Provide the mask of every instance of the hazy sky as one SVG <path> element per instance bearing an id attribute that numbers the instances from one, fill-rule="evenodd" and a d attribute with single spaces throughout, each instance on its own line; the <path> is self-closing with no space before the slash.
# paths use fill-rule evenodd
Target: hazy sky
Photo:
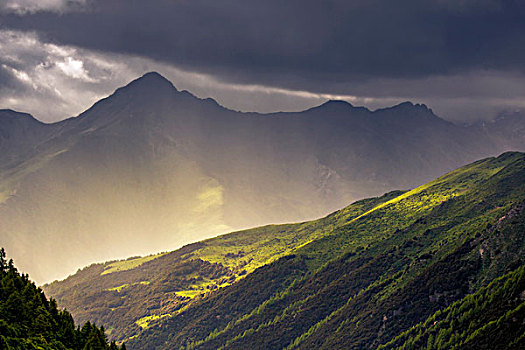
<path id="1" fill-rule="evenodd" d="M 492 117 L 501 110 L 525 109 L 525 1 L 521 0 L 351 0 L 334 1 L 290 0 L 222 0 L 0 0 L 0 107 L 29 112 L 43 121 L 54 121 L 78 114 L 100 98 L 147 71 L 157 70 L 172 81 L 177 88 L 186 89 L 201 97 L 213 97 L 228 108 L 255 111 L 300 110 L 336 98 L 372 108 L 383 107 L 407 100 L 428 104 L 441 117 L 451 120 L 469 120 Z"/>

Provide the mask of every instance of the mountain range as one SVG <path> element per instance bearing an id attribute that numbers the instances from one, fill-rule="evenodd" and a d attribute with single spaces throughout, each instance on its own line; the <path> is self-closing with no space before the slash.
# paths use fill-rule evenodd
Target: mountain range
<path id="1" fill-rule="evenodd" d="M 232 233 L 191 244 L 172 252 L 91 265 L 64 280 L 44 286 L 44 291 L 73 313 L 77 323 L 90 319 L 105 325 L 111 339 L 122 341 L 131 349 L 488 349 L 521 349 L 525 336 L 525 153 L 508 152 L 499 156 L 481 160 L 455 170 L 410 191 L 393 191 L 380 196 L 358 201 L 321 219 L 296 224 L 272 225 Z"/>
<path id="2" fill-rule="evenodd" d="M 305 111 L 265 114 L 239 112 L 224 108 L 211 99 L 200 99 L 185 91 L 179 91 L 167 80 L 156 73 L 148 73 L 95 104 L 79 116 L 51 124 L 41 123 L 29 115 L 8 110 L 0 110 L 0 236 L 3 244 L 24 271 L 39 283 L 65 277 L 79 267 L 97 261 L 170 250 L 224 232 L 270 223 L 297 222 L 322 216 L 359 199 L 379 195 L 394 189 L 411 189 L 464 164 L 508 150 L 525 150 L 525 119 L 520 116 L 500 118 L 491 123 L 466 126 L 453 124 L 440 118 L 424 105 L 407 102 L 388 108 L 373 111 L 341 101 L 330 101 Z"/>

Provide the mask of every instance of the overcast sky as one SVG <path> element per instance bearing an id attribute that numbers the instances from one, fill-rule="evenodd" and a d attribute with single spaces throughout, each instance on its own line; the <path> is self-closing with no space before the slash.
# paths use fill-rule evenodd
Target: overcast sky
<path id="1" fill-rule="evenodd" d="M 44 121 L 55 121 L 78 114 L 115 89 L 148 71 L 158 71 L 172 81 L 177 88 L 188 90 L 200 97 L 212 97 L 228 108 L 247 111 L 301 110 L 321 103 L 327 99 L 344 99 L 354 104 L 375 108 L 388 106 L 407 100 L 426 104 L 443 118 L 456 121 L 493 118 L 499 112 L 525 108 L 525 0 L 340 0 L 263 0 L 0 0 L 0 107 L 27 112 Z"/>

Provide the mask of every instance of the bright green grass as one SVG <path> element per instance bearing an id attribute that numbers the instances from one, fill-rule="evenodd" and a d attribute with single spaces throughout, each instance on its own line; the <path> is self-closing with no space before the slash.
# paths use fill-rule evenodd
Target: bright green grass
<path id="1" fill-rule="evenodd" d="M 243 268 L 248 274 L 263 265 L 268 264 L 286 255 L 292 254 L 298 249 L 318 239 L 328 235 L 337 227 L 344 223 L 361 216 L 370 208 L 396 197 L 403 192 L 399 191 L 381 197 L 359 201 L 340 211 L 321 219 L 297 224 L 270 225 L 253 229 L 231 233 L 204 241 L 205 246 L 194 253 L 195 257 L 214 263 L 218 263 L 231 268 Z"/>
<path id="2" fill-rule="evenodd" d="M 111 273 L 129 270 L 136 268 L 141 265 L 149 261 L 151 261 L 162 256 L 167 253 L 159 253 L 161 254 L 152 255 L 144 257 L 140 257 L 126 260 L 119 261 L 111 263 L 105 266 L 104 270 L 101 275 L 111 274 Z"/>
<path id="3" fill-rule="evenodd" d="M 316 258 L 309 261 L 313 268 L 320 267 L 325 262 L 343 253 L 354 251 L 360 247 L 369 247 L 379 240 L 388 238 L 395 234 L 395 228 L 402 229 L 419 217 L 427 215 L 440 206 L 450 200 L 460 199 L 464 196 L 470 196 L 473 189 L 477 189 L 477 185 L 485 182 L 504 168 L 491 158 L 453 171 L 437 179 L 382 203 L 341 225 L 308 244 L 296 249 L 296 253 L 303 253 Z"/>
<path id="4" fill-rule="evenodd" d="M 143 329 L 147 329 L 149 326 L 150 322 L 157 320 L 162 318 L 171 316 L 171 314 L 164 314 L 160 315 L 152 315 L 144 317 L 140 319 L 135 322 L 137 325 Z"/>
<path id="5" fill-rule="evenodd" d="M 294 226 L 296 234 L 288 236 L 285 225 L 281 226 L 282 233 L 276 243 L 276 226 L 265 227 L 266 231 L 260 232 L 261 242 L 252 241 L 253 237 L 246 237 L 246 231 L 241 238 L 249 242 L 245 246 L 257 246 L 261 248 L 256 252 L 248 252 L 247 256 L 264 259 L 264 255 L 269 252 L 277 252 L 278 256 L 282 256 L 278 250 L 280 241 L 293 242 L 285 254 L 293 252 L 309 256 L 310 268 L 314 270 L 320 268 L 329 261 L 347 252 L 355 251 L 360 247 L 366 247 L 372 255 L 409 239 L 417 236 L 421 240 L 426 240 L 427 251 L 436 251 L 436 256 L 443 256 L 457 244 L 443 244 L 443 239 L 459 242 L 466 238 L 465 232 L 477 232 L 496 220 L 507 210 L 497 206 L 481 215 L 469 218 L 470 205 L 485 197 L 484 192 L 490 193 L 491 179 L 504 168 L 500 163 L 509 164 L 509 159 L 501 162 L 491 158 L 454 171 L 427 184 L 378 204 L 358 215 L 352 215 L 352 206 L 344 209 L 332 216 L 312 222 Z M 411 277 L 426 265 L 420 263 L 410 265 L 404 274 L 397 276 L 393 284 L 374 297 L 381 299 L 387 298 L 393 291 L 402 287 Z M 449 222 L 451 218 L 439 214 L 434 220 L 431 213 L 440 210 L 441 205 L 454 205 L 454 214 L 460 222 Z M 227 234 L 213 253 L 221 252 L 218 248 L 229 249 L 240 241 L 230 242 Z M 259 312 L 261 307 L 271 304 L 274 300 L 269 300 L 261 305 L 250 314 L 233 321 L 233 325 L 242 322 Z M 416 226 L 407 231 L 403 230 L 421 217 L 427 217 L 425 225 Z M 422 232 L 435 227 L 440 229 L 439 235 L 427 237 Z M 203 342 L 211 339 L 227 330 L 228 327 L 208 336 Z M 281 318 L 277 317 L 273 320 L 261 326 L 268 326 L 278 322 Z M 290 310 L 301 308 L 301 302 L 290 306 Z M 309 335 L 305 334 L 295 340 L 299 343 Z M 382 279 L 392 278 L 387 270 Z M 270 233 L 270 238 L 273 229 L 273 239 L 267 238 L 265 234 Z M 244 337 L 238 334 L 233 340 Z M 283 293 L 277 299 L 285 296 L 287 292 Z M 218 244 L 220 241 L 214 239 L 213 243 Z M 323 224 L 319 229 L 315 224 Z M 523 158 L 520 154 L 514 158 Z M 284 315 L 289 310 L 282 310 Z M 320 327 L 320 323 L 312 328 Z"/>
<path id="6" fill-rule="evenodd" d="M 137 282 L 130 285 L 131 284 L 125 284 L 111 288 L 105 289 L 108 291 L 115 291 L 119 293 L 124 289 L 131 287 L 129 286 L 138 285 L 147 285 L 151 283 L 148 281 L 140 281 L 142 282 Z"/>
<path id="7" fill-rule="evenodd" d="M 129 287 L 129 284 L 125 284 L 115 287 L 107 289 L 109 291 L 113 291 L 120 292 L 121 290 Z"/>
<path id="8" fill-rule="evenodd" d="M 192 285 L 187 289 L 175 292 L 176 295 L 189 298 L 191 299 L 195 297 L 209 292 L 216 289 L 223 288 L 227 286 L 232 284 L 234 282 L 225 282 L 221 283 L 220 280 L 204 279 L 201 283 Z"/>
<path id="9" fill-rule="evenodd" d="M 238 271 L 233 282 L 219 283 L 220 279 L 203 281 L 175 294 L 192 299 L 217 287 L 227 286 L 263 265 L 268 264 L 286 255 L 296 253 L 314 256 L 309 262 L 311 269 L 320 268 L 324 263 L 345 252 L 352 251 L 373 245 L 379 239 L 386 239 L 393 234 L 392 227 L 403 227 L 416 218 L 429 213 L 437 207 L 447 201 L 468 194 L 469 184 L 486 180 L 501 170 L 501 166 L 491 167 L 485 162 L 477 162 L 468 167 L 459 169 L 415 189 L 404 193 L 400 192 L 387 196 L 357 202 L 333 214 L 318 220 L 296 224 L 272 225 L 228 234 L 206 240 L 203 247 L 193 252 L 193 257 L 213 263 L 218 263 Z M 131 269 L 158 256 L 153 256 L 114 263 L 105 269 L 104 274 Z M 321 257 L 318 252 L 324 252 Z M 246 273 L 240 274 L 243 269 Z"/>
<path id="10" fill-rule="evenodd" d="M 175 292 L 176 295 L 189 298 L 193 298 L 197 296 L 202 294 L 203 290 L 182 290 L 184 291 L 179 291 Z"/>
<path id="11" fill-rule="evenodd" d="M 465 233 L 478 231 L 498 219 L 512 201 L 509 194 L 500 200 L 491 199 L 494 208 L 488 208 L 483 216 L 477 211 L 475 218 L 470 211 L 473 203 L 480 202 L 492 193 L 501 193 L 496 189 L 490 189 L 490 186 L 500 186 L 496 181 L 491 184 L 491 179 L 505 178 L 505 173 L 516 171 L 510 164 L 523 160 L 523 154 L 510 154 L 502 158 L 489 158 L 451 172 L 431 182 L 407 192 L 392 192 L 381 197 L 358 201 L 345 208 L 318 220 L 295 224 L 272 225 L 231 233 L 203 241 L 183 254 L 174 254 L 174 258 L 166 259 L 166 264 L 176 270 L 189 261 L 199 259 L 227 267 L 231 270 L 212 279 L 202 276 L 190 269 L 181 282 L 174 280 L 176 290 L 164 295 L 157 280 L 152 279 L 150 294 L 168 299 L 172 307 L 162 311 L 174 315 L 192 305 L 193 301 L 213 290 L 231 284 L 247 275 L 257 268 L 290 254 L 303 255 L 308 269 L 312 273 L 344 254 L 355 253 L 375 256 L 402 245 L 416 236 L 424 246 L 425 251 L 409 248 L 404 249 L 405 254 L 416 262 L 403 269 L 404 273 L 381 292 L 377 294 L 377 298 L 385 298 L 411 280 L 412 276 L 425 266 L 417 260 L 417 254 L 426 253 L 443 256 L 465 238 Z M 104 264 L 103 275 L 134 269 L 148 261 L 158 258 L 161 254 Z M 129 279 L 119 280 L 120 286 L 109 285 L 116 291 L 132 292 L 136 282 L 147 278 L 142 276 L 142 271 L 137 270 L 137 275 L 129 274 Z M 146 311 L 137 313 L 135 318 L 147 326 L 150 315 Z M 426 219 L 423 224 L 415 224 L 420 217 Z M 435 229 L 435 233 L 427 235 L 425 231 Z M 392 271 L 388 270 L 382 278 L 387 278 Z M 102 273 L 99 266 L 95 275 Z M 192 285 L 185 283 L 192 278 Z M 427 260 L 424 264 L 430 264 L 432 260 Z M 443 244 L 446 239 L 451 244 Z M 519 192 L 522 186 L 514 190 Z M 239 319 L 231 322 L 243 322 Z M 127 282 L 129 290 L 124 287 Z"/>

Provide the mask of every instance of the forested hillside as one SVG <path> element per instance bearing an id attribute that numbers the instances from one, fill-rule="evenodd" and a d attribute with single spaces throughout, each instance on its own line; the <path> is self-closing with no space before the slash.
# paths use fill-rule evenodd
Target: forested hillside
<path id="1" fill-rule="evenodd" d="M 59 349 L 82 350 L 126 350 L 125 344 L 120 347 L 113 342 L 109 343 L 105 333 L 104 327 L 99 327 L 87 321 L 82 327 L 76 327 L 69 311 L 58 309 L 55 299 L 48 300 L 40 288 L 30 281 L 27 275 L 20 274 L 14 265 L 12 260 L 7 261 L 3 247 L 0 251 L 0 349 L 5 350 L 11 349 L 15 350 L 55 350 Z"/>
<path id="2" fill-rule="evenodd" d="M 444 311 L 438 310 L 434 315 L 377 349 L 444 349 L 458 347 L 462 349 L 521 349 L 525 343 L 525 326 L 523 322 L 525 318 L 525 266 L 521 267 L 495 280 L 475 293 L 471 294 L 447 307 Z"/>
<path id="3" fill-rule="evenodd" d="M 487 296 L 497 292 L 498 285 L 487 286 L 496 279 L 509 273 L 521 274 L 525 255 L 525 155 L 521 153 L 506 153 L 498 157 L 482 160 L 461 168 L 408 192 L 393 192 L 381 197 L 360 201 L 323 219 L 300 224 L 271 226 L 233 233 L 191 245 L 172 253 L 90 266 L 64 281 L 51 284 L 45 288 L 79 318 L 102 320 L 112 327 L 112 338 L 129 340 L 128 346 L 137 349 L 220 349 L 371 348 L 417 344 L 423 338 L 408 332 L 415 328 L 434 342 L 441 329 L 428 329 L 427 320 L 457 303 L 468 303 L 471 294 L 480 298 L 486 318 L 478 319 L 465 311 L 464 323 L 455 328 L 442 323 L 449 335 L 459 331 L 457 338 L 435 341 L 437 349 L 441 343 L 459 347 L 468 342 L 482 342 L 488 329 L 510 340 L 504 346 L 515 346 L 524 330 L 519 316 L 523 306 L 521 282 L 513 289 L 504 287 L 502 293 L 510 293 L 514 298 L 512 303 L 494 304 Z M 467 329 L 478 330 L 475 340 L 461 334 Z M 508 313 L 514 315 L 506 325 L 498 321 Z M 486 324 L 494 324 L 493 328 L 483 328 Z"/>

